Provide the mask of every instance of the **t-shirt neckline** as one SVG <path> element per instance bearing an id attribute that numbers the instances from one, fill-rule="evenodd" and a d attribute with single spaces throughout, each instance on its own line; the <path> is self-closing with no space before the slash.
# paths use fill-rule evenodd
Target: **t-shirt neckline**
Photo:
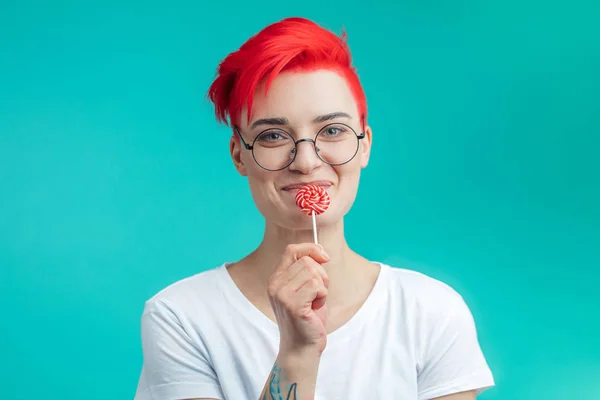
<path id="1" fill-rule="evenodd" d="M 377 312 L 379 299 L 384 295 L 384 286 L 389 266 L 380 262 L 373 262 L 380 266 L 380 271 L 371 291 L 362 305 L 354 315 L 343 325 L 328 335 L 328 343 L 338 341 L 347 335 L 351 334 L 366 323 Z M 257 308 L 243 293 L 239 288 L 229 273 L 227 267 L 233 262 L 226 262 L 219 267 L 219 269 L 225 289 L 231 296 L 226 296 L 233 301 L 235 307 L 242 315 L 271 333 L 276 336 L 280 335 L 278 325 Z"/>

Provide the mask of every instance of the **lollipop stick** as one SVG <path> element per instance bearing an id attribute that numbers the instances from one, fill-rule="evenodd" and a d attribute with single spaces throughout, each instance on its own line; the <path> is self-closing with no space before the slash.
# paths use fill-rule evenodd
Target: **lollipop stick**
<path id="1" fill-rule="evenodd" d="M 315 212 L 316 211 L 312 210 L 312 216 L 313 228 L 314 240 L 315 244 L 318 244 L 317 236 L 316 221 Z"/>

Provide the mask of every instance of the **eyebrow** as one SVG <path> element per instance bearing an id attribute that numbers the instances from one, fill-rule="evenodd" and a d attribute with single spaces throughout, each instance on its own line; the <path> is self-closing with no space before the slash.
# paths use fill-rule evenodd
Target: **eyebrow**
<path id="1" fill-rule="evenodd" d="M 259 119 L 252 123 L 249 129 L 253 129 L 259 126 L 266 125 L 276 125 L 274 126 L 282 125 L 286 125 L 290 122 L 287 118 L 283 117 L 276 117 L 272 118 L 267 118 Z"/>
<path id="2" fill-rule="evenodd" d="M 351 119 L 350 115 L 344 112 L 338 112 L 335 112 L 315 117 L 312 122 L 315 123 L 320 123 L 339 118 L 342 118 Z"/>
<path id="3" fill-rule="evenodd" d="M 275 117 L 271 118 L 267 118 L 259 119 L 255 121 L 251 124 L 250 129 L 253 129 L 259 126 L 267 125 L 268 126 L 280 126 L 289 124 L 289 120 L 284 117 Z M 339 118 L 351 119 L 351 116 L 347 113 L 339 111 L 317 116 L 313 119 L 311 123 L 320 123 L 328 121 Z"/>

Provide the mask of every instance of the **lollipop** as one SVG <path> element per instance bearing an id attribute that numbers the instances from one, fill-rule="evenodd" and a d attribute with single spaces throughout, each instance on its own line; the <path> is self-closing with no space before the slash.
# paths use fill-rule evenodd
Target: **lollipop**
<path id="1" fill-rule="evenodd" d="M 306 185 L 299 189 L 295 197 L 296 203 L 301 210 L 308 216 L 312 215 L 314 239 L 315 243 L 318 243 L 317 239 L 316 220 L 315 215 L 321 214 L 327 210 L 331 202 L 328 194 L 322 187 L 314 185 Z"/>

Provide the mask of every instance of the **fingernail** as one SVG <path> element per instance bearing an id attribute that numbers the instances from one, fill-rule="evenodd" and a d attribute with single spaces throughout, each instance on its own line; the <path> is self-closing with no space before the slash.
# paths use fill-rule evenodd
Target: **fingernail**
<path id="1" fill-rule="evenodd" d="M 330 259 L 329 255 L 327 253 L 324 248 L 321 244 L 317 244 L 317 245 L 320 249 L 321 250 L 321 254 L 328 260 Z"/>

